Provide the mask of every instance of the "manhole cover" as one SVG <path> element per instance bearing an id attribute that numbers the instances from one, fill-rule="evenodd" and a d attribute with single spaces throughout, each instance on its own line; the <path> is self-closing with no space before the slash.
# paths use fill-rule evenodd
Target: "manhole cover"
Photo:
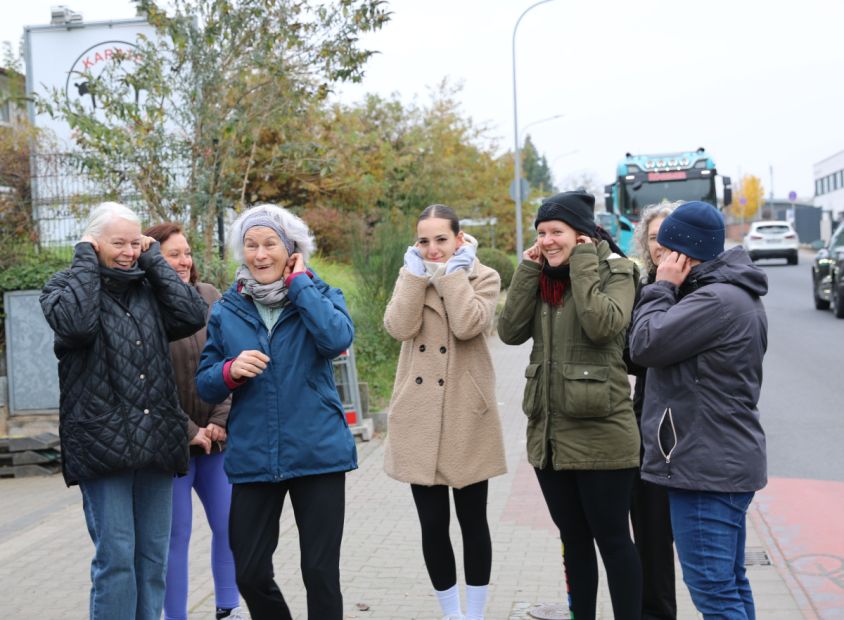
<path id="1" fill-rule="evenodd" d="M 571 616 L 567 605 L 560 603 L 553 603 L 551 604 L 540 604 L 533 607 L 529 610 L 528 615 L 532 618 L 539 620 L 569 620 Z"/>

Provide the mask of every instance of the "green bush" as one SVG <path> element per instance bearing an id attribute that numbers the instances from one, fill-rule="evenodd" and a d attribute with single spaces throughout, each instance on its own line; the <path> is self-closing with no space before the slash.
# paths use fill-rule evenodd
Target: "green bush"
<path id="1" fill-rule="evenodd" d="M 58 271 L 66 269 L 69 265 L 68 260 L 50 256 L 32 254 L 22 257 L 18 263 L 0 271 L 0 292 L 34 289 L 41 289 L 52 275 Z"/>
<path id="2" fill-rule="evenodd" d="M 52 275 L 57 272 L 65 269 L 69 266 L 70 260 L 46 253 L 42 254 L 29 253 L 18 257 L 18 263 L 4 269 L 0 270 L 0 320 L 5 320 L 5 309 L 3 303 L 3 293 L 9 291 L 28 290 L 32 289 L 41 290 Z M 0 350 L 5 346 L 5 330 L 0 322 Z"/>
<path id="3" fill-rule="evenodd" d="M 510 258 L 507 254 L 497 249 L 491 248 L 480 248 L 477 253 L 478 260 L 483 264 L 497 271 L 501 279 L 501 286 L 502 290 L 508 288 L 514 274 L 514 267 Z"/>
<path id="4" fill-rule="evenodd" d="M 401 216 L 393 217 L 388 216 L 365 238 L 354 244 L 352 263 L 358 285 L 352 293 L 350 307 L 356 330 L 355 351 L 359 380 L 368 383 L 373 410 L 386 406 L 391 394 L 401 343 L 392 338 L 383 328 L 383 317 L 398 275 L 413 227 L 412 221 Z"/>

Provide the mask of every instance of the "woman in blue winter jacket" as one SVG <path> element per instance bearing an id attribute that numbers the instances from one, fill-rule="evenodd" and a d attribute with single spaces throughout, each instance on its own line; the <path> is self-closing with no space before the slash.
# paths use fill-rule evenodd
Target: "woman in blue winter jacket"
<path id="1" fill-rule="evenodd" d="M 332 360 L 352 344 L 354 329 L 341 290 L 329 286 L 306 268 L 305 261 L 315 245 L 304 221 L 276 205 L 259 205 L 244 212 L 234 223 L 228 237 L 234 256 L 242 261 L 232 285 L 212 309 L 207 328 L 207 342 L 196 374 L 200 398 L 216 404 L 232 394 L 224 468 L 233 487 L 228 535 L 234 556 L 237 585 L 254 620 L 284 620 L 293 618 L 273 576 L 272 555 L 278 543 L 278 523 L 285 498 L 289 492 L 300 537 L 301 565 L 307 596 L 308 617 L 312 620 L 340 620 L 343 616 L 339 577 L 339 558 L 344 519 L 345 472 L 357 468 L 355 447 L 334 382 Z"/>

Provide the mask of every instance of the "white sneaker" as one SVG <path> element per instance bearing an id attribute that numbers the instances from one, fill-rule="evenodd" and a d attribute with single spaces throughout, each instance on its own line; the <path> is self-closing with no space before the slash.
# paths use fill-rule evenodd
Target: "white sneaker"
<path id="1" fill-rule="evenodd" d="M 245 620 L 246 617 L 243 614 L 242 608 L 239 606 L 232 609 L 229 613 L 229 615 L 225 616 L 223 620 Z"/>

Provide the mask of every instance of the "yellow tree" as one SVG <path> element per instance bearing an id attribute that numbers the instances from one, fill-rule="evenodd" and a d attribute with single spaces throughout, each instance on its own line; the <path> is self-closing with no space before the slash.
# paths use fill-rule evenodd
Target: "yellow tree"
<path id="1" fill-rule="evenodd" d="M 744 220 L 749 220 L 755 215 L 762 205 L 764 198 L 764 189 L 760 179 L 754 175 L 744 175 L 740 181 L 738 189 L 732 203 L 732 209 L 735 216 Z"/>

